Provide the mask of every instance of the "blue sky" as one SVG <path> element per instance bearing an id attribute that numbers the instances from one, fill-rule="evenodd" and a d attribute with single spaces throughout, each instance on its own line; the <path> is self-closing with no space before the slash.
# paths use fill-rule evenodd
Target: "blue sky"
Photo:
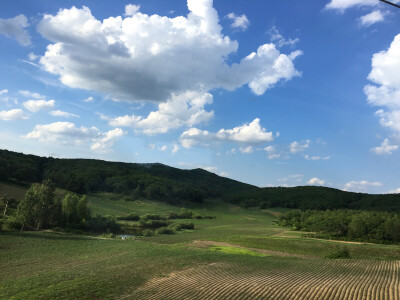
<path id="1" fill-rule="evenodd" d="M 158 162 L 181 168 L 203 168 L 217 174 L 260 186 L 322 185 L 353 191 L 377 193 L 399 192 L 400 142 L 400 10 L 375 0 L 271 1 L 216 0 L 76 1 L 36 1 L 6 0 L 0 2 L 0 147 L 15 151 L 53 157 L 79 157 L 131 162 Z"/>

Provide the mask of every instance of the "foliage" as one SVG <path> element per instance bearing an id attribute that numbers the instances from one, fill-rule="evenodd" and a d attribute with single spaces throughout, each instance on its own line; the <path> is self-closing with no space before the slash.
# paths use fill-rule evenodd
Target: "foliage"
<path id="1" fill-rule="evenodd" d="M 348 249 L 348 248 L 345 247 L 333 252 L 326 256 L 326 258 L 331 259 L 347 259 L 351 258 L 350 253 Z"/>
<path id="2" fill-rule="evenodd" d="M 87 201 L 86 196 L 79 197 L 78 195 L 74 194 L 68 193 L 62 201 L 62 212 L 64 219 L 66 225 L 73 227 L 78 227 L 86 221 L 90 216 L 87 206 Z"/>
<path id="3" fill-rule="evenodd" d="M 38 230 L 42 228 L 47 228 L 56 225 L 60 215 L 60 203 L 55 198 L 55 188 L 50 180 L 46 180 L 41 184 L 33 184 L 27 192 L 24 199 L 18 204 L 18 215 L 22 222 L 22 227 L 32 228 Z"/>
<path id="4" fill-rule="evenodd" d="M 96 215 L 96 216 L 89 219 L 86 223 L 86 230 L 93 232 L 108 232 L 115 233 L 119 231 L 120 230 L 120 226 L 116 221 L 114 218 L 108 216 L 104 217 L 105 216 Z"/>
<path id="5" fill-rule="evenodd" d="M 162 227 L 156 230 L 157 235 L 158 234 L 174 234 L 175 232 L 172 228 L 166 227 Z"/>
<path id="6" fill-rule="evenodd" d="M 139 221 L 140 217 L 138 214 L 132 213 L 126 216 L 117 217 L 116 219 L 118 220 L 133 221 Z"/>
<path id="7" fill-rule="evenodd" d="M 354 240 L 362 240 L 376 242 L 392 242 L 396 243 L 400 242 L 400 216 L 396 213 L 350 210 L 329 210 L 323 211 L 307 210 L 305 211 L 292 211 L 279 218 L 279 224 L 282 226 L 289 226 L 294 230 L 301 230 L 326 234 L 332 237 L 341 238 L 348 238 Z"/>

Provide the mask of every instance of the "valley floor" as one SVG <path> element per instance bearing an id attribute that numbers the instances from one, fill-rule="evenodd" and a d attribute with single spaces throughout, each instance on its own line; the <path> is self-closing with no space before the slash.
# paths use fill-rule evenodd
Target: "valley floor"
<path id="1" fill-rule="evenodd" d="M 159 235 L 129 239 L 98 239 L 91 237 L 50 232 L 0 232 L 0 299 L 230 299 L 400 299 L 400 246 L 355 243 L 343 244 L 333 241 L 303 238 L 301 233 L 288 231 L 275 225 L 276 215 L 283 210 L 246 210 L 227 204 L 213 201 L 207 204 L 188 208 L 204 215 L 215 215 L 216 219 L 189 220 L 197 227 L 194 231 L 185 231 L 170 235 Z M 168 211 L 179 211 L 179 207 L 171 206 L 164 203 L 147 201 L 128 202 L 117 200 L 107 200 L 107 195 L 95 195 L 90 197 L 90 206 L 94 214 L 121 216 L 132 212 L 164 214 Z M 345 246 L 350 251 L 351 259 L 326 259 L 325 256 Z"/>

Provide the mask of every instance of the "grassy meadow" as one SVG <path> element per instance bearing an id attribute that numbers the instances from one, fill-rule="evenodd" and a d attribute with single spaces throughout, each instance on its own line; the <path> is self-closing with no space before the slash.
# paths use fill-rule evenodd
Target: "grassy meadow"
<path id="1" fill-rule="evenodd" d="M 203 204 L 193 204 L 186 208 L 200 215 L 209 215 L 217 218 L 181 220 L 193 222 L 196 229 L 179 231 L 174 234 L 157 234 L 153 236 L 129 238 L 125 240 L 100 236 L 79 235 L 51 232 L 0 232 L 0 299 L 248 299 L 400 299 L 400 246 L 362 243 L 342 243 L 338 241 L 320 240 L 303 237 L 303 233 L 290 231 L 276 225 L 277 216 L 288 211 L 284 209 L 245 209 L 210 198 Z M 119 195 L 101 193 L 88 196 L 90 210 L 93 215 L 125 216 L 131 213 L 164 215 L 168 212 L 179 212 L 182 208 L 155 201 L 123 201 Z M 345 247 L 349 250 L 352 259 L 328 259 L 324 257 Z M 0 192 L 22 193 L 24 188 L 1 183 Z"/>

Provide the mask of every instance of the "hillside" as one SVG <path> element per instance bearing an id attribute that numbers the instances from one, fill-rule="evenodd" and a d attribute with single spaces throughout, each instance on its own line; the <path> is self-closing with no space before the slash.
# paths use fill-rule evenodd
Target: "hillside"
<path id="1" fill-rule="evenodd" d="M 50 179 L 60 188 L 82 194 L 100 192 L 108 192 L 126 195 L 126 200 L 134 200 L 142 198 L 155 199 L 174 204 L 184 201 L 197 202 L 202 202 L 204 198 L 221 198 L 225 201 L 245 207 L 281 207 L 307 209 L 325 209 L 348 208 L 373 210 L 400 211 L 400 194 L 373 195 L 369 194 L 347 192 L 332 188 L 309 186 L 304 186 L 289 188 L 280 187 L 268 188 L 260 188 L 211 173 L 202 169 L 184 170 L 167 166 L 159 163 L 149 164 L 111 162 L 89 159 L 59 159 L 42 157 L 13 152 L 6 150 L 0 150 L 0 180 L 27 183 L 40 182 L 46 179 Z"/>

